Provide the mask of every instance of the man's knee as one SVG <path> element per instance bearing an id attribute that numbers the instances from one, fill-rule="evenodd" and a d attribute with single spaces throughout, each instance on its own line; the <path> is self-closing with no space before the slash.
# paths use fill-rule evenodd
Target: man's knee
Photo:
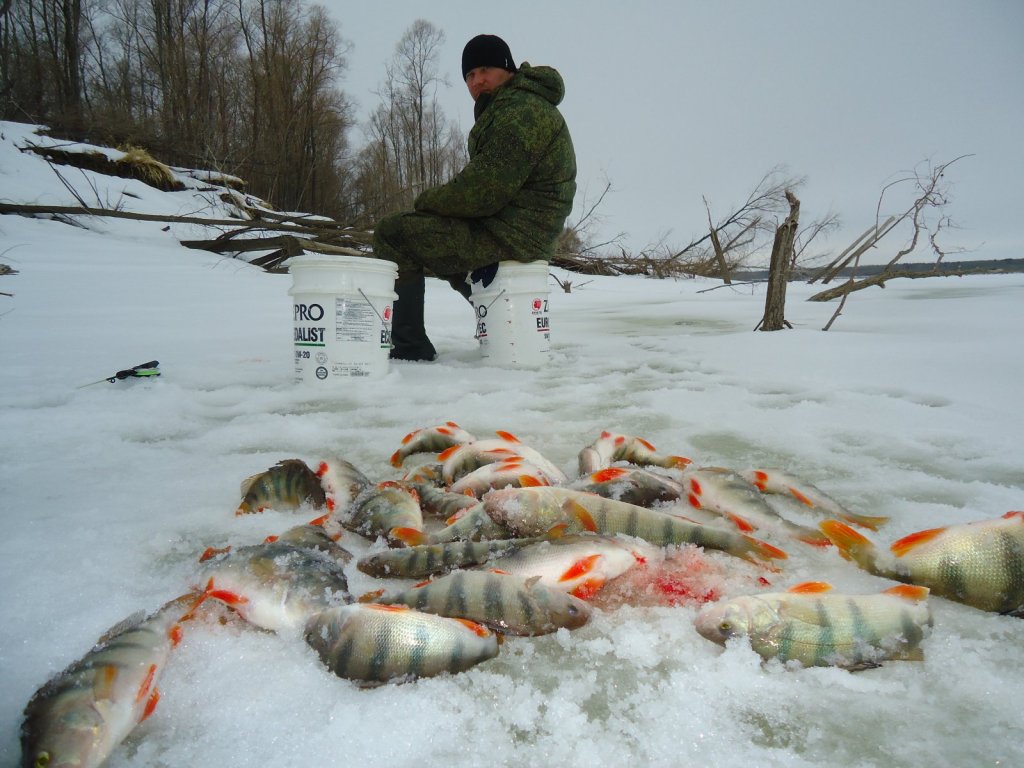
<path id="1" fill-rule="evenodd" d="M 374 228 L 373 237 L 373 241 L 374 249 L 377 250 L 378 245 L 382 243 L 387 244 L 392 244 L 401 239 L 402 225 L 402 213 L 387 214 L 379 220 Z"/>

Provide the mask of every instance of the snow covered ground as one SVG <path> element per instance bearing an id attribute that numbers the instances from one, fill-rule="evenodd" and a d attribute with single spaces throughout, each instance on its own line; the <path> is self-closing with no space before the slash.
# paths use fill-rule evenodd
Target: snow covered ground
<path id="1" fill-rule="evenodd" d="M 0 690 L 0 764 L 16 761 L 21 711 L 35 689 L 86 651 L 107 628 L 139 609 L 151 610 L 195 585 L 198 555 L 208 546 L 249 545 L 313 515 L 276 512 L 236 518 L 239 481 L 285 458 L 345 457 L 375 481 L 398 477 L 388 458 L 408 431 L 452 420 L 479 436 L 508 429 L 573 475 L 578 452 L 605 430 L 646 437 L 661 451 L 735 469 L 778 465 L 803 476 L 855 510 L 892 518 L 873 538 L 883 544 L 922 528 L 992 518 L 1024 506 L 1021 437 L 1023 274 L 905 281 L 855 294 L 831 332 L 820 332 L 835 306 L 803 301 L 818 287 L 791 285 L 786 312 L 792 331 L 752 333 L 763 312 L 764 286 L 711 289 L 716 281 L 570 277 L 575 287 L 567 294 L 551 281 L 553 354 L 543 370 L 509 370 L 480 364 L 471 308 L 445 284 L 428 280 L 427 324 L 441 357 L 433 364 L 397 363 L 382 379 L 300 387 L 293 384 L 290 279 L 176 244 L 194 233 L 153 223 L 93 219 L 82 228 L 47 220 L 0 216 L 0 261 L 19 271 L 1 279 L 0 324 Z M 365 690 L 332 675 L 301 638 L 253 630 L 236 623 L 189 627 L 162 680 L 160 706 L 112 755 L 110 766 L 490 765 L 948 766 L 1024 765 L 1018 699 L 1024 684 L 1024 622 L 931 597 L 935 625 L 922 662 L 894 662 L 862 672 L 763 664 L 744 641 L 715 646 L 693 630 L 699 600 L 654 603 L 640 589 L 636 602 L 597 610 L 587 627 L 537 638 L 509 638 L 497 658 L 462 674 Z M 704 586 L 723 596 L 815 579 L 858 594 L 892 586 L 827 551 L 775 540 L 791 554 L 778 573 L 718 553 L 692 554 Z M 73 201 L 48 165 L 15 149 L 27 127 L 3 122 L 0 126 L 0 200 L 31 203 Z M 193 192 L 159 194 L 136 182 L 90 177 L 103 194 L 138 210 L 188 213 L 199 207 Z M 76 388 L 127 366 L 159 359 L 161 378 Z M 352 567 L 349 580 L 355 594 L 376 584 Z M 358 553 L 368 545 L 347 534 L 342 541 Z M 816 518 L 792 509 L 793 518 L 814 525 Z M 64 171 L 90 192 L 83 173 Z"/>

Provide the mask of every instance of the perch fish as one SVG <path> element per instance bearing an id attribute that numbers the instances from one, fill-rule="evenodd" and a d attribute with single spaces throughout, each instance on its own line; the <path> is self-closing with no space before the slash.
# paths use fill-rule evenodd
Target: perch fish
<path id="1" fill-rule="evenodd" d="M 179 623 L 196 601 L 196 595 L 189 594 L 168 603 L 148 618 L 139 613 L 111 629 L 90 652 L 53 678 L 35 693 L 26 706 L 21 731 L 22 765 L 37 768 L 94 768 L 103 764 L 116 746 L 141 722 L 153 712 L 159 699 L 157 684 L 174 647 L 182 636 Z"/>
<path id="2" fill-rule="evenodd" d="M 731 638 L 747 637 L 754 651 L 766 660 L 797 661 L 807 666 L 871 667 L 887 660 L 922 660 L 921 642 L 930 633 L 933 622 L 925 588 L 906 585 L 897 586 L 875 595 L 832 594 L 830 585 L 819 582 L 805 582 L 783 593 L 767 593 L 743 596 L 704 607 L 695 619 L 696 630 L 704 637 L 722 645 Z"/>
<path id="3" fill-rule="evenodd" d="M 498 639 L 492 631 L 478 624 L 462 619 L 448 618 L 399 606 L 357 603 L 328 609 L 311 617 L 305 627 L 305 641 L 315 649 L 326 666 L 336 675 L 368 686 L 464 671 L 499 654 Z"/>
<path id="4" fill-rule="evenodd" d="M 928 587 L 932 593 L 982 610 L 1024 616 L 1024 511 L 1011 511 L 998 518 L 919 531 L 908 535 L 891 544 L 888 552 L 879 549 L 864 536 L 843 523 L 832 520 L 822 522 L 820 526 L 845 556 L 870 573 L 903 582 Z"/>
<path id="5" fill-rule="evenodd" d="M 240 491 L 242 498 L 235 515 L 258 513 L 268 509 L 297 509 L 307 504 L 317 509 L 325 507 L 326 497 L 318 475 L 304 462 L 298 459 L 285 459 L 267 470 L 242 480 Z"/>

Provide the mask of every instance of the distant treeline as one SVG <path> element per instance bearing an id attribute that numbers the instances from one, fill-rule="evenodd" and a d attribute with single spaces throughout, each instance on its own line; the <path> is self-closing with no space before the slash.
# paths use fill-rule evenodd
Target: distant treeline
<path id="1" fill-rule="evenodd" d="M 919 263 L 899 263 L 900 272 L 937 273 L 941 275 L 955 275 L 959 273 L 967 274 L 980 272 L 993 273 L 1024 273 L 1024 258 L 1018 259 L 966 260 Z M 837 272 L 837 277 L 849 277 L 855 275 L 861 277 L 880 275 L 888 268 L 884 265 L 862 265 L 855 267 L 846 267 Z M 734 277 L 739 280 L 760 280 L 768 278 L 769 270 L 743 270 L 735 272 Z M 790 281 L 802 281 L 811 279 L 817 274 L 815 270 L 796 268 L 790 273 Z"/>
<path id="2" fill-rule="evenodd" d="M 465 140 L 456 124 L 446 119 L 432 95 L 440 78 L 436 64 L 444 35 L 427 21 L 417 20 L 397 43 L 391 62 L 381 74 L 381 102 L 359 133 L 354 110 L 342 89 L 350 45 L 323 6 L 287 0 L 0 0 L 0 115 L 2 119 L 48 125 L 57 136 L 120 147 L 138 146 L 167 164 L 215 170 L 243 178 L 250 192 L 286 210 L 314 212 L 367 227 L 384 213 L 408 207 L 416 190 L 445 181 L 465 162 Z M 353 146 L 350 135 L 363 133 L 364 143 Z"/>

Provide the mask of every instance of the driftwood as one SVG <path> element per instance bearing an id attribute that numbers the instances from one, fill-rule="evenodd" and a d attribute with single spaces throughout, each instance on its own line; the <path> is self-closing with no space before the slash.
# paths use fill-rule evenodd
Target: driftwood
<path id="1" fill-rule="evenodd" d="M 897 224 L 896 216 L 890 216 L 882 225 L 870 227 L 863 233 L 835 259 L 830 264 L 825 266 L 807 282 L 812 284 L 820 280 L 823 285 L 827 284 L 852 262 L 856 261 L 868 250 L 876 246 L 877 242 Z"/>
<path id="2" fill-rule="evenodd" d="M 828 331 L 841 314 L 849 295 L 854 291 L 875 285 L 883 287 L 886 280 L 896 277 L 928 277 L 949 273 L 939 271 L 939 265 L 947 254 L 939 244 L 939 235 L 952 224 L 943 211 L 949 203 L 948 185 L 944 181 L 945 171 L 950 165 L 968 155 L 964 155 L 930 169 L 927 176 L 916 170 L 912 175 L 892 182 L 884 187 L 878 201 L 875 218 L 879 223 L 881 207 L 887 191 L 898 184 L 912 181 L 918 193 L 910 206 L 897 216 L 891 216 L 883 223 L 868 229 L 820 276 L 831 280 L 845 264 L 852 263 L 853 271 L 846 283 L 810 297 L 810 301 L 825 301 L 841 296 L 840 302 L 823 330 Z M 903 222 L 908 222 L 911 228 L 911 237 L 908 243 L 896 252 L 879 274 L 857 280 L 856 271 L 862 254 L 874 247 L 887 235 Z M 907 270 L 895 269 L 894 265 L 917 249 L 924 234 L 936 258 L 934 270 L 907 274 Z M 930 225 L 928 213 L 937 212 L 938 221 Z"/>
<path id="3" fill-rule="evenodd" d="M 916 270 L 888 270 L 873 276 L 859 278 L 855 280 L 851 279 L 844 283 L 809 297 L 807 301 L 823 302 L 842 297 L 850 293 L 874 286 L 884 288 L 887 281 L 896 278 L 906 278 L 910 279 L 972 275 L 979 274 L 1000 274 L 1009 271 L 1004 267 L 994 263 L 992 267 L 976 267 L 953 270 L 948 269 Z"/>
<path id="4" fill-rule="evenodd" d="M 247 260 L 251 264 L 261 267 L 268 272 L 283 273 L 288 271 L 283 263 L 288 259 L 308 251 L 319 253 L 358 256 L 371 255 L 367 250 L 332 244 L 309 238 L 300 238 L 289 235 L 281 235 L 267 238 L 218 238 L 211 240 L 185 240 L 180 243 L 186 247 L 200 249 L 222 254 L 234 254 L 261 251 L 272 249 L 270 253 Z"/>
<path id="5" fill-rule="evenodd" d="M 348 229 L 341 223 L 333 220 L 259 211 L 260 220 L 224 219 L 137 213 L 120 210 L 82 206 L 62 206 L 0 203 L 0 214 L 45 215 L 64 217 L 81 216 L 94 216 L 175 224 L 185 224 L 231 228 L 215 238 L 206 240 L 186 240 L 181 243 L 186 247 L 200 249 L 222 254 L 235 254 L 265 251 L 271 252 L 246 261 L 271 272 L 287 271 L 280 266 L 286 259 L 306 251 L 351 255 L 366 255 L 372 239 L 371 232 Z M 260 236 L 266 232 L 279 233 L 268 237 Z"/>
<path id="6" fill-rule="evenodd" d="M 369 242 L 370 233 L 347 229 L 343 223 L 327 219 L 313 219 L 275 214 L 272 219 L 266 211 L 267 219 L 251 220 L 230 218 L 226 219 L 213 219 L 204 217 L 138 213 L 114 209 L 85 206 L 67 206 L 0 203 L 0 214 L 41 215 L 84 215 L 181 224 L 191 224 L 217 227 L 221 226 L 238 227 L 249 230 L 257 229 L 292 232 L 299 234 L 322 234 L 329 232 L 345 235 L 358 242 Z"/>

